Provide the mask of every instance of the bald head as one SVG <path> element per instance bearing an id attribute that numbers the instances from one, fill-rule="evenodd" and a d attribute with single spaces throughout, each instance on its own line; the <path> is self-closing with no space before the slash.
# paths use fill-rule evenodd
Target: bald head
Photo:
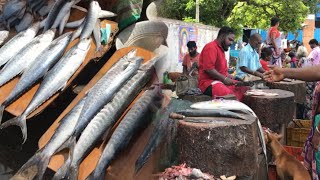
<path id="1" fill-rule="evenodd" d="M 260 46 L 262 42 L 262 38 L 260 34 L 256 33 L 254 35 L 253 33 L 250 37 L 249 42 L 252 48 L 253 47 L 254 49 L 258 49 Z"/>

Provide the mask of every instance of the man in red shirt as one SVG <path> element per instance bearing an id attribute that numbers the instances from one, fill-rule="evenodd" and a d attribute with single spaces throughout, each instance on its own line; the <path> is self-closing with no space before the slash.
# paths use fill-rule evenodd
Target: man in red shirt
<path id="1" fill-rule="evenodd" d="M 192 76 L 197 76 L 198 74 L 198 63 L 200 54 L 197 52 L 197 48 L 196 43 L 195 41 L 189 41 L 187 44 L 188 49 L 189 53 L 184 56 L 182 65 L 183 67 L 183 74 L 187 74 L 191 73 Z"/>
<path id="2" fill-rule="evenodd" d="M 234 94 L 237 98 L 237 99 L 241 101 L 246 90 L 248 90 L 248 87 L 235 87 L 236 81 L 228 73 L 227 61 L 225 57 L 225 53 L 234 41 L 235 37 L 234 31 L 229 27 L 222 27 L 219 31 L 217 39 L 205 45 L 200 55 L 199 62 L 199 78 L 198 85 L 200 89 L 204 94 L 212 96 L 214 98 L 218 96 L 222 96 Z"/>

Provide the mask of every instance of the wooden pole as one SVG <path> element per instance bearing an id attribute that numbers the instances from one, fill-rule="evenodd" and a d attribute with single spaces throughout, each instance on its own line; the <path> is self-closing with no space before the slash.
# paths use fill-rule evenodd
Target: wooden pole
<path id="1" fill-rule="evenodd" d="M 199 0 L 196 0 L 196 22 L 199 23 L 199 12 L 200 14 L 199 5 Z"/>

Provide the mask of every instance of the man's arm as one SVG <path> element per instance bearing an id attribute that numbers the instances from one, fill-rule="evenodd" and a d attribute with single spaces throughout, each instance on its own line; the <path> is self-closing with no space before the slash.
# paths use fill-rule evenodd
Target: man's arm
<path id="1" fill-rule="evenodd" d="M 186 75 L 188 74 L 187 67 L 183 65 L 183 74 Z"/>
<path id="2" fill-rule="evenodd" d="M 318 66 L 314 66 L 302 68 L 281 68 L 273 66 L 270 67 L 271 71 L 266 72 L 264 77 L 269 81 L 280 81 L 285 78 L 299 79 L 300 80 L 312 82 L 313 81 L 320 81 L 320 65 L 316 65 Z"/>
<path id="3" fill-rule="evenodd" d="M 214 69 L 210 69 L 212 70 L 204 70 L 211 78 L 216 79 L 222 82 L 226 85 L 234 85 L 234 84 L 231 78 L 225 76 L 221 74 L 217 71 Z"/>
<path id="4" fill-rule="evenodd" d="M 244 66 L 241 66 L 240 69 L 242 71 L 249 74 L 263 78 L 263 77 L 264 70 L 262 68 L 260 68 L 256 71 L 254 71 Z M 263 72 L 259 71 L 262 69 L 263 71 Z"/>

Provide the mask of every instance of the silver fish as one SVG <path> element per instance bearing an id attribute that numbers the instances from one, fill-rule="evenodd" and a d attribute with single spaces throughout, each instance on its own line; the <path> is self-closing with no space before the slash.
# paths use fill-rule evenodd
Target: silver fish
<path id="1" fill-rule="evenodd" d="M 0 74 L 0 86 L 4 85 L 6 83 L 17 75 L 24 71 L 31 64 L 32 64 L 45 48 L 49 46 L 53 39 L 55 34 L 55 30 L 49 30 L 45 32 L 46 33 L 40 35 L 35 38 L 26 46 L 15 56 L 11 58 L 7 64 L 1 69 Z"/>
<path id="2" fill-rule="evenodd" d="M 95 26 L 97 20 L 99 16 L 99 13 L 101 9 L 98 2 L 96 1 L 91 1 L 90 5 L 86 19 L 85 23 L 84 28 L 80 36 L 80 39 L 88 38 L 92 36 L 91 35 Z"/>
<path id="3" fill-rule="evenodd" d="M 157 87 L 152 90 L 149 90 L 145 92 L 128 112 L 114 131 L 105 148 L 104 149 L 95 169 L 92 173 L 87 179 L 92 180 L 104 179 L 105 175 L 106 169 L 117 154 L 128 145 L 133 135 L 145 124 L 149 123 L 151 119 L 150 117 L 146 118 L 149 113 L 155 113 L 156 109 L 154 104 L 157 100 L 159 105 L 159 101 L 161 101 L 160 88 Z"/>
<path id="4" fill-rule="evenodd" d="M 55 21 L 55 20 L 61 9 L 68 1 L 64 0 L 57 0 L 50 11 L 47 17 L 46 18 L 45 25 L 44 23 L 44 28 L 43 30 L 45 31 L 51 28 Z M 70 3 L 70 0 L 69 1 Z"/>
<path id="5" fill-rule="evenodd" d="M 21 32 L 21 31 L 25 30 L 31 26 L 33 21 L 33 15 L 30 13 L 25 13 L 24 17 L 23 18 L 15 28 L 17 32 Z"/>
<path id="6" fill-rule="evenodd" d="M 81 25 L 81 26 L 78 27 L 77 30 L 75 30 L 71 39 L 71 41 L 72 41 L 80 36 L 81 33 L 84 27 L 85 23 L 84 21 Z"/>
<path id="7" fill-rule="evenodd" d="M 100 53 L 101 49 L 101 38 L 100 27 L 101 29 L 100 25 L 100 21 L 101 20 L 97 19 L 96 24 L 93 31 L 94 38 L 96 46 L 96 52 L 99 51 Z"/>
<path id="8" fill-rule="evenodd" d="M 65 25 L 67 22 L 70 16 L 71 11 L 69 11 L 69 13 L 68 11 L 62 19 L 59 25 L 59 35 L 61 35 L 62 34 L 65 27 Z"/>
<path id="9" fill-rule="evenodd" d="M 66 24 L 67 29 L 68 28 L 74 28 L 79 27 L 82 23 L 83 22 L 85 21 L 85 18 L 83 18 L 81 19 L 75 21 L 69 22 Z M 99 15 L 98 14 L 99 18 L 107 18 L 117 16 L 116 14 L 109 11 L 100 10 Z"/>
<path id="10" fill-rule="evenodd" d="M 69 13 L 70 13 L 71 8 L 74 3 L 74 0 L 70 0 L 69 2 L 68 0 L 60 10 L 51 28 L 58 28 L 59 25 L 64 17 Z"/>
<path id="11" fill-rule="evenodd" d="M 90 122 L 87 126 L 83 131 L 74 149 L 68 159 L 61 169 L 58 170 L 54 178 L 55 179 L 61 179 L 65 175 L 70 179 L 77 179 L 78 174 L 79 166 L 81 162 L 85 157 L 88 152 L 94 147 L 96 142 L 102 139 L 103 135 L 111 128 L 116 121 L 122 114 L 129 105 L 139 93 L 144 86 L 149 82 L 152 76 L 151 76 L 154 71 L 153 64 L 148 62 L 148 65 L 143 66 L 143 70 L 138 70 L 138 73 L 132 77 L 129 81 L 125 83 L 123 87 L 115 94 L 113 100 L 106 104 L 103 108 Z M 66 163 L 70 162 L 70 166 L 71 167 Z"/>
<path id="12" fill-rule="evenodd" d="M 17 0 L 11 0 L 13 1 L 9 1 L 4 5 L 3 10 L 3 15 L 6 20 L 7 20 L 11 17 L 15 17 L 18 18 L 20 16 L 21 10 L 25 9 L 26 5 L 26 1 L 22 0 L 23 1 Z"/>
<path id="13" fill-rule="evenodd" d="M 31 27 L 26 30 L 19 33 L 6 43 L 0 48 L 0 66 L 1 66 L 7 62 L 8 60 L 14 56 L 24 47 L 30 42 L 32 41 L 32 40 L 36 35 L 39 29 L 39 22 L 37 22 Z"/>
<path id="14" fill-rule="evenodd" d="M 91 39 L 84 39 L 80 41 L 63 56 L 59 61 L 47 74 L 44 78 L 39 88 L 35 94 L 31 101 L 23 113 L 19 116 L 7 121 L 0 126 L 1 129 L 5 128 L 12 125 L 16 125 L 20 127 L 23 135 L 23 144 L 26 140 L 27 136 L 26 117 L 55 93 L 60 90 L 66 88 L 67 82 L 83 62 L 90 48 L 91 43 Z"/>
<path id="15" fill-rule="evenodd" d="M 57 62 L 62 55 L 64 51 L 69 43 L 72 35 L 72 32 L 68 32 L 53 41 L 35 60 L 30 66 L 31 67 L 27 68 L 21 77 L 19 81 L 15 87 L 0 106 L 0 122 L 1 122 L 4 109 L 4 108 L 10 104 L 18 98 L 37 81 L 41 78 L 48 72 L 49 68 Z"/>
<path id="16" fill-rule="evenodd" d="M 55 3 L 55 1 L 53 0 L 49 0 L 47 5 L 42 7 L 38 12 L 39 15 L 42 16 L 42 17 L 47 15 L 53 7 Z"/>
<path id="17" fill-rule="evenodd" d="M 68 114 L 67 114 L 60 120 L 59 125 L 52 136 L 48 142 L 44 147 L 37 151 L 35 155 L 28 160 L 19 170 L 16 174 L 17 175 L 22 174 L 30 168 L 31 168 L 36 165 L 37 169 L 37 179 L 41 180 L 46 169 L 50 159 L 52 155 L 56 153 L 66 140 L 69 138 L 73 131 L 78 119 L 83 106 L 85 97 L 84 98 L 80 100 Z"/>
<path id="18" fill-rule="evenodd" d="M 3 30 L 1 31 L 0 32 L 0 46 L 3 44 L 8 37 L 9 35 L 9 31 Z"/>

